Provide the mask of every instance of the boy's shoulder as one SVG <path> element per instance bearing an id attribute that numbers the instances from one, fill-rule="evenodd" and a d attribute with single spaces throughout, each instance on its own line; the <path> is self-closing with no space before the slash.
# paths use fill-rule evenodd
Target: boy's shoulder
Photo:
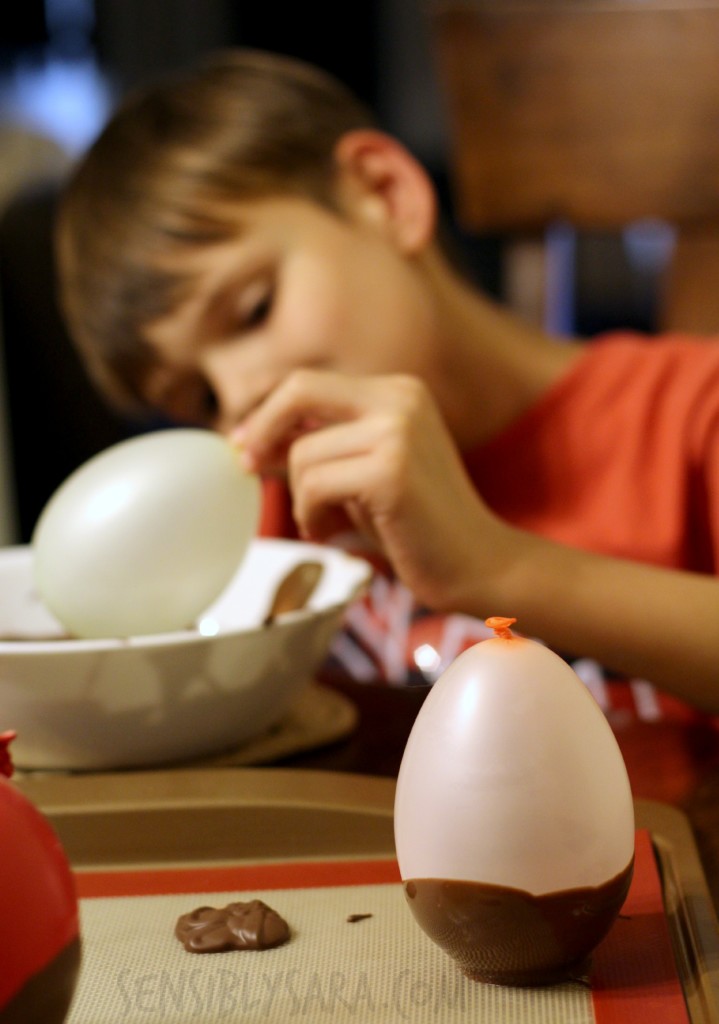
<path id="1" fill-rule="evenodd" d="M 652 336 L 629 331 L 615 331 L 587 340 L 582 357 L 574 361 L 569 370 L 529 409 L 523 425 L 532 429 L 557 415 L 561 418 L 606 413 L 623 407 L 632 408 L 669 402 L 674 411 L 698 409 L 697 402 L 719 405 L 719 336 L 709 337 L 675 333 Z"/>

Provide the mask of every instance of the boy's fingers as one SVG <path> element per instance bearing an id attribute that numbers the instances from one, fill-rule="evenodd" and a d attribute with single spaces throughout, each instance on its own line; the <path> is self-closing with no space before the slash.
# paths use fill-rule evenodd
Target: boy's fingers
<path id="1" fill-rule="evenodd" d="M 230 436 L 236 441 L 247 458 L 262 466 L 270 462 L 284 459 L 291 444 L 302 435 L 327 425 L 356 418 L 358 412 L 357 397 L 362 388 L 361 381 L 325 371 L 299 371 L 288 378 L 251 414 L 241 427 L 233 431 Z"/>
<path id="2" fill-rule="evenodd" d="M 334 523 L 338 510 L 342 510 L 345 521 L 366 528 L 371 521 L 373 513 L 371 495 L 374 489 L 377 470 L 374 462 L 369 456 L 360 455 L 331 464 L 323 462 L 314 465 L 303 473 L 302 486 L 294 491 L 293 511 L 297 522 L 304 534 L 316 537 L 326 532 L 329 523 Z"/>

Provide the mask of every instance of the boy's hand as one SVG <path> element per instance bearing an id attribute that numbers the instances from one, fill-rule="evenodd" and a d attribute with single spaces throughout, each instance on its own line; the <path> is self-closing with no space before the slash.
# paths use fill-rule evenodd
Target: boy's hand
<path id="1" fill-rule="evenodd" d="M 356 377 L 325 371 L 303 370 L 293 373 L 249 417 L 235 436 L 241 440 L 248 468 L 264 474 L 286 470 L 293 498 L 293 513 L 303 538 L 322 542 L 350 526 L 377 541 L 396 572 L 421 602 L 438 609 L 456 607 L 465 588 L 477 589 L 476 572 L 486 573 L 493 551 L 488 535 L 503 532 L 502 524 L 487 510 L 474 491 L 453 441 L 429 391 L 419 380 L 408 376 Z M 489 543 L 477 545 L 484 537 Z"/>
<path id="2" fill-rule="evenodd" d="M 422 382 L 405 376 L 351 377 L 323 371 L 302 371 L 292 375 L 251 414 L 237 435 L 245 446 L 248 465 L 261 472 L 288 471 L 298 525 L 306 538 L 324 540 L 350 523 L 378 541 L 399 576 L 422 604 L 438 611 L 458 611 L 481 617 L 496 613 L 517 616 L 523 633 L 538 636 L 556 650 L 588 656 L 631 677 L 645 678 L 699 707 L 718 713 L 716 629 L 719 604 L 716 577 L 665 570 L 562 545 L 506 524 L 490 511 L 475 492 L 439 410 Z"/>

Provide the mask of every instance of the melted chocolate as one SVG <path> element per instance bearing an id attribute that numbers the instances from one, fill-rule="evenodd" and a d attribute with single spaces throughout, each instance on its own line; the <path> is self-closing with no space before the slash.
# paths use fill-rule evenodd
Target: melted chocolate
<path id="1" fill-rule="evenodd" d="M 235 902 L 221 909 L 204 906 L 180 917 L 175 928 L 175 934 L 187 951 L 197 953 L 220 952 L 233 949 L 247 949 L 262 950 L 280 945 L 288 940 L 290 933 L 288 923 L 259 899 L 248 902 Z"/>
<path id="2" fill-rule="evenodd" d="M 71 1003 L 78 977 L 81 959 L 81 944 L 79 938 L 69 943 L 47 966 L 29 979 L 10 1001 L 0 1008 L 0 1024 L 61 1024 L 65 1019 Z"/>
<path id="3" fill-rule="evenodd" d="M 507 985 L 542 985 L 575 978 L 583 972 L 591 952 L 607 933 L 619 912 L 628 892 L 633 870 L 633 860 L 620 874 L 596 888 L 578 888 L 535 896 L 522 890 L 480 883 L 426 878 L 406 881 L 404 887 L 406 898 L 416 920 L 429 937 L 458 962 L 464 973 L 474 980 Z"/>

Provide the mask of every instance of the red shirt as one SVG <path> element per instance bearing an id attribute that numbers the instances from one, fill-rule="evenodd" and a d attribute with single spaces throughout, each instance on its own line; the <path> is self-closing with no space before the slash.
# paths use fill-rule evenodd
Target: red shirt
<path id="1" fill-rule="evenodd" d="M 636 334 L 616 333 L 587 343 L 586 354 L 519 419 L 487 444 L 464 455 L 467 468 L 481 495 L 498 514 L 516 526 L 576 547 L 668 567 L 715 574 L 719 569 L 719 343 L 673 335 L 650 339 Z M 466 616 L 438 616 L 417 608 L 404 588 L 378 573 L 368 598 L 352 608 L 333 654 L 358 678 L 399 683 L 433 680 L 460 651 L 490 633 L 482 623 Z M 660 719 L 696 723 L 698 714 L 639 679 L 615 684 L 596 664 L 582 660 L 574 664 L 615 726 L 632 720 L 655 725 Z M 264 527 L 274 535 L 294 535 L 289 503 L 278 482 L 269 483 Z"/>
<path id="2" fill-rule="evenodd" d="M 716 574 L 719 542 L 719 344 L 671 337 L 650 341 L 636 335 L 611 335 L 588 345 L 586 355 L 519 420 L 488 444 L 466 456 L 469 472 L 488 504 L 505 519 L 522 528 L 580 548 L 675 568 Z"/>

